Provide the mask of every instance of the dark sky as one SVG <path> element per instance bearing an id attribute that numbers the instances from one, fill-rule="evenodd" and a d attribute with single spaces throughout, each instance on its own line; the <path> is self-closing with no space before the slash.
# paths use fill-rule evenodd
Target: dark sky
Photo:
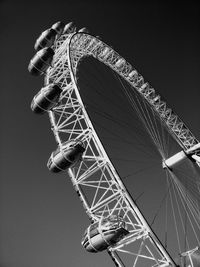
<path id="1" fill-rule="evenodd" d="M 154 87 L 157 91 L 163 95 L 169 104 L 186 123 L 195 135 L 200 138 L 199 102 L 200 48 L 199 29 L 200 6 L 191 1 L 176 5 L 174 0 L 165 3 L 133 1 L 60 1 L 14 1 L 4 0 L 0 2 L 1 40 L 1 139 L 0 232 L 0 267 L 39 267 L 68 266 L 107 267 L 113 264 L 106 253 L 91 255 L 85 252 L 80 244 L 81 237 L 89 222 L 73 189 L 70 181 L 65 174 L 56 176 L 50 173 L 46 167 L 46 163 L 50 154 L 56 147 L 55 141 L 50 129 L 50 124 L 47 116 L 39 117 L 33 114 L 30 109 L 30 104 L 33 97 L 42 86 L 42 78 L 35 78 L 28 73 L 27 68 L 29 61 L 34 54 L 33 46 L 36 39 L 41 32 L 60 19 L 64 22 L 74 21 L 78 28 L 86 26 L 92 34 L 98 35 L 131 63 Z"/>

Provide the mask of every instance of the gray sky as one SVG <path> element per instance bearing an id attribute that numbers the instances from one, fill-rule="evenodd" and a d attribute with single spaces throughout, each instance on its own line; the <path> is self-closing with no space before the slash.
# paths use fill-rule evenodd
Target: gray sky
<path id="1" fill-rule="evenodd" d="M 153 85 L 156 90 L 164 96 L 167 102 L 186 123 L 198 139 L 199 137 L 200 122 L 199 117 L 199 41 L 199 6 L 192 1 L 188 4 L 176 5 L 172 3 L 166 4 L 157 4 L 155 0 L 148 3 L 137 1 L 124 1 L 117 3 L 110 1 L 13 1 L 0 1 L 1 39 L 1 117 L 2 128 L 1 134 L 0 227 L 0 267 L 22 267 L 85 266 L 89 267 L 112 266 L 112 262 L 106 253 L 94 254 L 87 254 L 80 244 L 81 237 L 89 222 L 66 174 L 56 175 L 50 173 L 46 167 L 46 163 L 51 153 L 57 147 L 50 129 L 50 124 L 47 116 L 35 116 L 30 109 L 30 104 L 33 97 L 43 85 L 42 78 L 36 78 L 29 75 L 27 68 L 29 61 L 34 54 L 33 46 L 36 39 L 42 31 L 51 26 L 54 22 L 61 20 L 66 23 L 73 20 L 78 28 L 87 27 L 93 35 L 98 35 L 124 57 Z M 121 162 L 120 166 L 122 173 L 127 174 L 128 167 Z M 134 190 L 132 182 L 128 180 L 127 185 Z M 142 192 L 134 192 L 135 197 Z"/>

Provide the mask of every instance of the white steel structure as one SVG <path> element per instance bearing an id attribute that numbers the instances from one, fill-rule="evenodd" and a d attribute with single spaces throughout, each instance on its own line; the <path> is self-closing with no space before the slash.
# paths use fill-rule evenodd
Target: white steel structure
<path id="1" fill-rule="evenodd" d="M 128 192 L 109 158 L 95 130 L 82 101 L 77 84 L 77 71 L 80 60 L 87 56 L 91 56 L 108 66 L 130 84 L 133 90 L 137 91 L 162 121 L 168 131 L 183 149 L 181 156 L 179 155 L 171 160 L 163 158 L 163 164 L 164 168 L 170 168 L 185 157 L 182 154 L 192 154 L 193 159 L 198 163 L 199 157 L 199 142 L 187 127 L 167 105 L 155 91 L 133 67 L 112 48 L 96 37 L 83 32 L 75 32 L 61 35 L 59 39 L 55 41 L 53 48 L 55 53 L 52 66 L 48 70 L 45 77 L 45 84 L 56 83 L 61 87 L 62 93 L 58 105 L 53 108 L 49 113 L 50 120 L 55 138 L 60 148 L 66 141 L 75 140 L 81 140 L 86 149 L 81 160 L 74 166 L 68 170 L 70 176 L 74 187 L 91 221 L 99 221 L 102 217 L 106 217 L 110 215 L 116 215 L 122 217 L 128 226 L 129 235 L 126 236 L 114 246 L 108 248 L 108 252 L 112 258 L 116 266 L 121 267 L 149 266 L 153 267 L 160 266 L 178 266 L 173 260 L 161 243 L 140 211 Z M 126 262 L 126 255 L 130 256 Z"/>

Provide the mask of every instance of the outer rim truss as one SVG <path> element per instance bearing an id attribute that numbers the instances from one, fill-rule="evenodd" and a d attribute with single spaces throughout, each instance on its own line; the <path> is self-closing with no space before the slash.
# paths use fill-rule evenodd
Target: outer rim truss
<path id="1" fill-rule="evenodd" d="M 168 129 L 183 149 L 187 149 L 193 146 L 199 142 L 185 125 L 172 110 L 168 108 L 166 104 L 149 84 L 144 82 L 143 77 L 123 58 L 110 47 L 92 35 L 81 33 L 62 35 L 55 45 L 55 54 L 53 67 L 48 70 L 46 78 L 46 84 L 54 82 L 59 84 L 63 90 L 59 104 L 49 114 L 52 127 L 57 143 L 61 146 L 63 142 L 73 139 L 80 139 L 85 144 L 86 150 L 81 161 L 75 166 L 68 171 L 76 191 L 80 198 L 87 213 L 91 220 L 95 221 L 107 216 L 114 214 L 120 215 L 126 221 L 130 234 L 113 247 L 107 249 L 110 255 L 117 266 L 127 266 L 120 258 L 119 253 L 127 253 L 133 256 L 133 266 L 138 266 L 136 265 L 141 257 L 149 260 L 149 266 L 177 266 L 163 247 L 158 239 L 151 229 L 127 191 L 106 153 L 94 129 L 85 109 L 77 87 L 76 73 L 79 61 L 86 56 L 91 55 L 111 68 L 121 76 L 136 90 L 141 94 L 162 119 Z M 135 253 L 129 246 L 138 242 L 138 247 Z M 87 190 L 92 188 L 92 193 Z"/>

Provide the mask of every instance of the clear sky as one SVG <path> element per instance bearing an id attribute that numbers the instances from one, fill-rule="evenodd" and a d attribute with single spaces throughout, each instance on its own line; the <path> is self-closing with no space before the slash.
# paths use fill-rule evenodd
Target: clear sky
<path id="1" fill-rule="evenodd" d="M 66 174 L 56 176 L 48 171 L 46 164 L 51 152 L 57 147 L 50 129 L 50 124 L 47 116 L 36 116 L 31 112 L 30 104 L 33 97 L 43 85 L 42 78 L 32 77 L 27 70 L 28 63 L 34 54 L 33 48 L 35 41 L 41 32 L 59 20 L 67 23 L 73 20 L 78 28 L 86 27 L 90 30 L 91 34 L 98 35 L 131 63 L 152 85 L 161 94 L 180 117 L 184 120 L 196 137 L 200 138 L 199 102 L 200 46 L 199 32 L 200 28 L 200 6 L 192 1 L 176 4 L 174 0 L 159 4 L 155 1 L 98 1 L 82 0 L 32 1 L 22 1 L 0 0 L 1 42 L 1 109 L 0 192 L 0 267 L 47 267 L 60 266 L 108 267 L 114 265 L 106 253 L 91 255 L 84 251 L 80 244 L 81 237 L 89 222 Z M 126 166 L 121 162 L 120 167 L 126 170 Z M 141 192 L 133 192 L 138 196 Z M 129 173 L 124 171 L 124 175 Z"/>

